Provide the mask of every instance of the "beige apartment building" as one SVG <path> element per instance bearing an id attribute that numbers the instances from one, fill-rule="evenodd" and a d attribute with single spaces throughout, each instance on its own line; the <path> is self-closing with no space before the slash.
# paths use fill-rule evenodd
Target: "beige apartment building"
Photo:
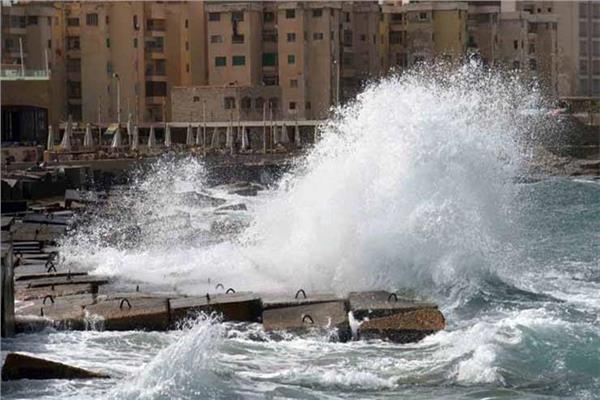
<path id="1" fill-rule="evenodd" d="M 379 27 L 379 8 L 375 2 L 215 2 L 205 4 L 208 72 L 208 86 L 192 88 L 175 88 L 173 92 L 173 120 L 185 120 L 189 114 L 195 117 L 205 115 L 210 119 L 231 118 L 263 119 L 263 114 L 266 118 L 307 119 L 321 119 L 327 116 L 331 106 L 356 93 L 363 83 L 380 75 L 379 47 L 373 44 L 376 39 Z"/>

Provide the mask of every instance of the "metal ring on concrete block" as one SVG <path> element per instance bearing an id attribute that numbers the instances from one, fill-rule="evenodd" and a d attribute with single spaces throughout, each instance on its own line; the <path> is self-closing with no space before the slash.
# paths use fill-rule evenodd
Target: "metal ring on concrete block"
<path id="1" fill-rule="evenodd" d="M 122 298 L 119 307 L 121 309 L 123 308 L 123 304 L 126 302 L 128 306 L 129 309 L 133 308 L 132 307 L 128 299 L 126 298 Z"/>
<path id="2" fill-rule="evenodd" d="M 228 294 L 231 293 L 235 293 L 235 290 L 232 288 L 228 288 L 226 292 L 224 293 Z"/>
<path id="3" fill-rule="evenodd" d="M 309 320 L 311 324 L 314 324 L 314 319 L 308 314 L 304 314 L 302 317 L 302 322 L 305 323 L 307 319 Z"/>
<path id="4" fill-rule="evenodd" d="M 390 301 L 392 297 L 394 298 L 395 302 L 398 302 L 398 298 L 396 294 L 397 293 L 391 293 L 388 297 L 388 302 Z"/>
<path id="5" fill-rule="evenodd" d="M 218 288 L 224 289 L 224 285 L 222 283 L 218 283 L 215 287 L 215 289 L 220 289 Z"/>
<path id="6" fill-rule="evenodd" d="M 50 299 L 51 303 L 54 304 L 54 299 L 52 295 L 47 295 L 43 298 L 43 302 L 44 306 L 46 304 L 46 300 L 49 299 Z"/>
<path id="7" fill-rule="evenodd" d="M 299 294 L 302 293 L 304 298 L 306 299 L 307 298 L 306 293 L 304 290 L 305 289 L 300 289 L 296 292 L 295 296 L 295 299 L 298 299 Z"/>
<path id="8" fill-rule="evenodd" d="M 53 270 L 55 272 L 57 272 L 55 265 L 51 262 L 49 263 L 50 265 L 48 266 L 48 263 L 46 263 L 47 271 L 45 272 L 49 273 Z"/>

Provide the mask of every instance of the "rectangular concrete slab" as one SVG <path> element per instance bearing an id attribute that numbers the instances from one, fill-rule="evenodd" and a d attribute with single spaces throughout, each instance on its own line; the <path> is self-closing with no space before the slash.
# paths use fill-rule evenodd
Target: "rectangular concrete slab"
<path id="1" fill-rule="evenodd" d="M 445 328 L 445 319 L 442 313 L 438 309 L 430 308 L 424 308 L 395 314 L 379 318 L 370 319 L 362 322 L 358 328 L 358 336 L 362 339 L 386 339 L 401 343 L 417 342 L 426 336 L 432 334 Z"/>
<path id="2" fill-rule="evenodd" d="M 265 294 L 261 295 L 264 310 L 270 309 L 304 305 L 330 302 L 341 301 L 346 301 L 333 294 L 315 293 L 307 292 L 305 297 L 303 293 L 298 293 L 294 296 L 289 294 Z"/>
<path id="3" fill-rule="evenodd" d="M 35 288 L 29 288 L 20 287 L 15 290 L 15 298 L 22 301 L 24 300 L 41 299 L 47 295 L 51 295 L 55 297 L 82 294 L 96 294 L 99 286 L 91 284 L 74 284 L 72 285 L 61 285 L 47 286 Z"/>
<path id="4" fill-rule="evenodd" d="M 93 294 L 80 294 L 82 295 L 62 296 L 54 296 L 50 295 L 42 299 L 36 299 L 28 302 L 17 309 L 17 315 L 22 316 L 31 316 L 44 317 L 49 319 L 55 327 L 65 329 L 84 329 L 85 325 L 84 321 L 85 317 L 85 308 L 95 303 L 95 298 Z"/>
<path id="5" fill-rule="evenodd" d="M 15 274 L 15 281 L 23 281 L 43 279 L 50 278 L 58 278 L 56 277 L 66 278 L 69 276 L 73 277 L 78 276 L 86 276 L 88 272 L 69 272 L 65 271 L 57 272 L 49 272 L 33 273 L 21 272 L 20 267 Z"/>
<path id="6" fill-rule="evenodd" d="M 99 299 L 97 303 L 86 308 L 92 316 L 96 315 L 103 318 L 104 329 L 109 330 L 167 330 L 169 325 L 169 308 L 168 299 L 160 297 L 158 298 L 146 298 L 130 296 L 130 298 L 114 299 L 103 301 Z"/>
<path id="7" fill-rule="evenodd" d="M 110 281 L 104 277 L 84 275 L 85 276 L 73 276 L 73 274 L 70 278 L 66 277 L 52 277 L 40 279 L 26 280 L 22 280 L 15 282 L 16 286 L 27 288 L 32 288 L 56 285 L 65 285 L 86 284 L 90 284 L 99 285 L 106 284 Z"/>
<path id="8" fill-rule="evenodd" d="M 346 304 L 344 301 L 329 302 L 300 305 L 288 307 L 275 308 L 264 310 L 262 316 L 264 329 L 268 331 L 288 330 L 291 331 L 304 331 L 313 328 L 330 329 L 337 328 L 340 341 L 345 341 L 351 339 L 351 334 Z"/>
<path id="9" fill-rule="evenodd" d="M 262 305 L 260 297 L 252 293 L 244 292 L 239 293 L 221 294 L 209 294 L 210 299 L 205 296 L 180 297 L 170 299 L 169 302 L 171 314 L 171 325 L 173 326 L 195 315 L 199 312 L 210 313 L 215 312 L 222 315 L 224 320 L 229 321 L 259 322 L 262 310 Z"/>
<path id="10" fill-rule="evenodd" d="M 369 318 L 382 317 L 404 312 L 412 311 L 425 308 L 437 309 L 437 305 L 431 303 L 414 301 L 411 299 L 399 297 L 392 293 L 384 291 L 373 291 L 371 292 L 353 292 L 349 294 L 349 307 L 354 316 L 357 320 L 361 320 L 365 318 Z"/>

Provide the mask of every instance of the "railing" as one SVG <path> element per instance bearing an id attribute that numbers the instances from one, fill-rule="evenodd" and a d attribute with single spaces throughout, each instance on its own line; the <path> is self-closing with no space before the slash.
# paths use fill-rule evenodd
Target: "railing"
<path id="1" fill-rule="evenodd" d="M 38 70 L 26 69 L 22 70 L 20 66 L 14 66 L 12 65 L 9 67 L 2 66 L 0 70 L 0 80 L 21 80 L 25 79 L 34 80 L 42 80 L 49 79 L 49 70 Z"/>

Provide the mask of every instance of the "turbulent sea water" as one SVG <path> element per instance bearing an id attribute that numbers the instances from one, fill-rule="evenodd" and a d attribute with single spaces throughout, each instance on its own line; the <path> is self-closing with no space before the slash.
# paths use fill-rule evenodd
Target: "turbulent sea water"
<path id="1" fill-rule="evenodd" d="M 2 383 L 2 398 L 187 399 L 203 398 L 348 399 L 412 398 L 535 399 L 555 398 L 600 399 L 600 181 L 591 179 L 544 178 L 534 183 L 522 183 L 528 160 L 535 151 L 536 136 L 556 128 L 531 119 L 530 109 L 543 107 L 543 98 L 517 79 L 468 67 L 444 75 L 434 67 L 382 81 L 366 89 L 352 104 L 339 111 L 321 133 L 321 140 L 291 172 L 254 198 L 230 194 L 227 187 L 208 187 L 203 165 L 194 159 L 162 160 L 132 180 L 131 185 L 62 244 L 66 262 L 92 272 L 114 276 L 120 286 L 131 289 L 136 281 L 146 288 L 202 295 L 218 281 L 240 290 L 274 291 L 317 290 L 343 294 L 350 290 L 379 289 L 410 291 L 436 301 L 447 318 L 448 328 L 415 344 L 400 345 L 378 341 L 337 343 L 322 336 L 289 336 L 275 340 L 264 334 L 260 325 L 220 323 L 212 317 L 200 318 L 181 331 L 166 332 L 49 331 L 2 340 L 2 351 L 24 351 L 110 373 L 113 379 L 92 381 L 19 381 Z M 190 191 L 225 199 L 230 204 L 245 202 L 248 211 L 215 212 L 215 205 L 188 200 Z"/>

